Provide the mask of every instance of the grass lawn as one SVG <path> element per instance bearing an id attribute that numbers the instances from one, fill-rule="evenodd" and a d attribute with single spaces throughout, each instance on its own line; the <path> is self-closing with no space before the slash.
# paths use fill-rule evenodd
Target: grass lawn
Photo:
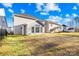
<path id="1" fill-rule="evenodd" d="M 32 55 L 36 56 L 38 55 L 41 56 L 49 56 L 47 55 L 52 56 L 64 56 L 62 55 L 66 56 L 70 56 L 68 55 L 72 56 L 79 55 L 79 33 L 46 33 L 48 34 L 44 34 L 32 35 L 25 36 L 19 35 L 9 35 L 6 37 L 1 41 L 0 42 L 0 55 L 3 56 L 32 56 L 30 55 L 34 56 Z"/>

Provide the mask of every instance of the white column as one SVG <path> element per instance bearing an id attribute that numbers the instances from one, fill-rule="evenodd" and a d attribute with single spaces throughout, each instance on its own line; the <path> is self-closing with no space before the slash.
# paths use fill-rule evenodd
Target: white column
<path id="1" fill-rule="evenodd" d="M 45 33 L 45 29 L 46 28 L 42 27 L 42 33 Z"/>
<path id="2" fill-rule="evenodd" d="M 36 26 L 34 26 L 34 33 L 36 33 Z"/>
<path id="3" fill-rule="evenodd" d="M 41 25 L 39 28 L 39 32 L 42 33 L 41 30 Z"/>

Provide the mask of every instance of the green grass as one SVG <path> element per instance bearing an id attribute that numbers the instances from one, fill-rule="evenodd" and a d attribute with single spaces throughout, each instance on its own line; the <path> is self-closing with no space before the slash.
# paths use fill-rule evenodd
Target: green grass
<path id="1" fill-rule="evenodd" d="M 61 56 L 65 55 L 63 56 L 74 55 L 79 55 L 79 33 L 47 33 L 45 34 L 31 35 L 24 36 L 20 35 L 9 35 L 6 37 L 1 41 L 0 42 L 0 55 L 3 56 L 25 56 L 38 55 L 41 56 L 39 55 L 43 56 L 41 55 L 45 56 L 49 55 L 50 56 Z"/>

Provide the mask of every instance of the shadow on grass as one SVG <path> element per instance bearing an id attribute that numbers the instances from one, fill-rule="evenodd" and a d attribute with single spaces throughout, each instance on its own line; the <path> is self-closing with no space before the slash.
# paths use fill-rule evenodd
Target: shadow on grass
<path id="1" fill-rule="evenodd" d="M 56 54 L 54 55 L 59 56 L 79 56 L 79 45 L 75 45 L 77 46 L 73 46 L 61 48 L 56 49 L 53 51 L 56 51 Z"/>
<path id="2" fill-rule="evenodd" d="M 32 53 L 32 55 L 37 56 L 37 55 L 41 55 L 42 54 L 47 52 L 45 51 L 51 48 L 55 48 L 53 47 L 60 45 L 58 44 L 51 43 L 47 43 L 45 44 L 41 44 L 43 45 L 39 46 L 36 48 L 35 49 Z"/>
<path id="3" fill-rule="evenodd" d="M 78 49 L 79 45 L 78 46 L 74 46 L 62 48 L 51 48 L 58 45 L 54 45 L 52 46 L 49 44 L 47 44 L 51 46 L 48 47 L 47 45 L 42 47 L 37 47 L 39 48 L 35 49 L 34 53 L 32 55 L 36 56 L 40 55 L 38 56 L 43 56 L 41 55 L 46 56 L 79 56 L 79 47 Z M 50 48 L 52 49 L 49 49 Z"/>

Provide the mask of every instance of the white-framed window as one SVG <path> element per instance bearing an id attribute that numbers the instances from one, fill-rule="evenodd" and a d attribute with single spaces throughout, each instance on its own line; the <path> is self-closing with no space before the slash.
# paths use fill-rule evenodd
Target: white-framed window
<path id="1" fill-rule="evenodd" d="M 36 33 L 39 33 L 40 31 L 40 27 L 36 27 Z"/>
<path id="2" fill-rule="evenodd" d="M 41 31 L 42 33 L 42 29 L 43 29 L 41 26 Z"/>
<path id="3" fill-rule="evenodd" d="M 32 27 L 31 30 L 32 33 L 41 33 L 42 31 L 42 27 L 38 26 L 34 26 L 36 27 Z"/>

